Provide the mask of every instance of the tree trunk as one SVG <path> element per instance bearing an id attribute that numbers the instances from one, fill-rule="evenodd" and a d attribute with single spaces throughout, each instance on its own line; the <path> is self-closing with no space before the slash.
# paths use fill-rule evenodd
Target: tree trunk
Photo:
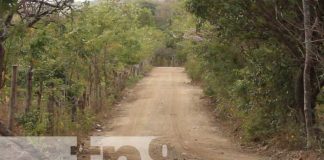
<path id="1" fill-rule="evenodd" d="M 13 129 L 14 115 L 14 114 L 16 111 L 16 105 L 17 89 L 17 70 L 18 66 L 17 65 L 13 65 L 11 85 L 11 91 L 9 107 L 8 122 L 8 129 L 11 130 Z"/>
<path id="2" fill-rule="evenodd" d="M 98 59 L 95 55 L 94 64 L 94 79 L 95 85 L 94 83 L 95 87 L 95 108 L 96 112 L 100 111 L 101 106 L 100 105 L 100 99 L 99 101 L 100 95 L 100 73 L 98 64 L 99 62 L 98 63 Z"/>
<path id="3" fill-rule="evenodd" d="M 104 87 L 104 94 L 105 98 L 107 98 L 109 94 L 108 95 L 109 89 L 109 81 L 108 76 L 107 65 L 107 63 L 109 67 L 109 61 L 107 61 L 107 59 L 106 55 L 110 54 L 109 53 L 106 47 L 105 49 L 105 53 L 103 55 L 103 61 L 102 70 L 104 81 L 105 86 Z"/>
<path id="4" fill-rule="evenodd" d="M 0 88 L 1 90 L 4 86 L 4 61 L 5 53 L 5 49 L 3 45 L 3 43 L 4 42 L 0 41 Z"/>
<path id="5" fill-rule="evenodd" d="M 104 97 L 103 98 L 102 90 L 102 86 L 100 85 L 97 86 L 99 87 L 98 90 L 99 88 L 98 94 L 99 100 L 98 98 L 99 102 L 99 111 L 100 111 L 103 105 L 103 101 L 102 101 Z"/>
<path id="6" fill-rule="evenodd" d="M 304 105 L 304 93 L 303 76 L 303 72 L 304 68 L 301 68 L 297 75 L 296 79 L 295 80 L 295 94 L 294 92 L 295 100 L 295 107 L 297 114 L 298 121 L 303 125 L 305 125 Z"/>
<path id="7" fill-rule="evenodd" d="M 86 90 L 85 90 L 82 95 L 82 98 L 79 100 L 78 105 L 82 114 L 84 114 L 84 111 L 86 106 L 87 98 L 87 94 Z"/>
<path id="8" fill-rule="evenodd" d="M 55 100 L 54 93 L 52 90 L 50 94 L 49 94 L 47 106 L 48 114 L 48 122 L 49 122 L 47 127 L 47 131 L 49 134 L 50 135 L 54 135 L 54 114 L 55 116 L 54 111 L 54 106 Z M 53 89 L 52 87 L 51 89 Z"/>
<path id="9" fill-rule="evenodd" d="M 79 99 L 75 96 L 72 97 L 72 101 L 71 116 L 71 122 L 75 122 L 76 121 L 77 113 L 78 100 Z"/>
<path id="10" fill-rule="evenodd" d="M 32 83 L 33 75 L 33 66 L 31 65 L 28 71 L 27 76 L 27 92 L 25 111 L 26 113 L 29 112 L 31 106 L 32 100 L 32 85 L 33 81 Z"/>
<path id="11" fill-rule="evenodd" d="M 305 33 L 305 56 L 304 77 L 304 104 L 305 120 L 306 124 L 307 142 L 307 148 L 311 148 L 313 145 L 314 132 L 313 131 L 313 123 L 312 116 L 313 114 L 312 103 L 313 98 L 312 97 L 312 92 L 311 73 L 311 69 L 313 65 L 312 58 L 311 53 L 312 55 L 312 46 L 311 42 L 312 36 L 311 25 L 310 4 L 310 0 L 303 0 L 304 23 Z"/>
<path id="12" fill-rule="evenodd" d="M 90 107 L 92 107 L 91 104 L 92 106 L 91 99 L 92 95 L 93 91 L 92 92 L 93 88 L 93 80 L 92 76 L 93 78 L 92 70 L 92 66 L 90 63 L 89 68 L 89 81 L 88 79 L 89 83 L 89 92 L 88 99 L 87 103 L 88 101 L 87 105 Z"/>
<path id="13" fill-rule="evenodd" d="M 40 110 L 41 101 L 43 92 L 43 82 L 42 81 L 40 82 L 39 91 L 37 91 L 37 109 Z"/>
<path id="14" fill-rule="evenodd" d="M 108 95 L 109 89 L 108 91 L 109 87 L 108 88 L 109 84 L 109 81 L 108 76 L 106 62 L 107 64 L 106 59 L 104 56 L 104 62 L 102 67 L 102 71 L 104 79 L 104 85 L 105 83 L 104 90 L 104 94 L 105 98 L 107 98 L 109 94 Z"/>
<path id="15" fill-rule="evenodd" d="M 0 135 L 3 136 L 14 136 L 14 134 L 9 130 L 5 124 L 0 121 Z"/>

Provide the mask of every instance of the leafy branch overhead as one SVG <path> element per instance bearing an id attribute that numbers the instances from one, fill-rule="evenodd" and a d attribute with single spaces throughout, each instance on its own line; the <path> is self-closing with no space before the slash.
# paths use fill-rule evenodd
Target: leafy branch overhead
<path id="1" fill-rule="evenodd" d="M 9 31 L 8 31 L 10 27 L 15 25 L 15 24 L 20 22 L 24 23 L 28 27 L 33 27 L 41 18 L 52 14 L 57 13 L 63 14 L 68 12 L 72 9 L 72 5 L 73 1 L 71 0 L 25 0 L 13 1 L 1 0 L 0 23 L 1 23 L 0 38 L 3 41 L 8 37 Z"/>

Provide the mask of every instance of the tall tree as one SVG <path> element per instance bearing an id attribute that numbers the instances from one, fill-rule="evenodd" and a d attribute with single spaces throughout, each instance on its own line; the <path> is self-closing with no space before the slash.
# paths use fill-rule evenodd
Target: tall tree
<path id="1" fill-rule="evenodd" d="M 11 130 L 13 129 L 14 123 L 14 115 L 17 110 L 16 106 L 17 92 L 17 70 L 18 66 L 17 65 L 13 65 L 12 77 L 11 84 L 11 89 L 10 102 L 8 110 L 9 110 L 8 119 L 8 129 Z"/>
<path id="2" fill-rule="evenodd" d="M 63 13 L 70 8 L 73 1 L 69 0 L 53 0 L 48 1 L 42 0 L 10 0 L 6 1 L 0 1 L 0 90 L 4 85 L 4 81 L 5 77 L 4 73 L 5 67 L 4 65 L 5 61 L 5 50 L 4 43 L 10 35 L 10 29 L 19 23 L 24 25 L 29 28 L 33 27 L 34 25 L 44 17 L 59 12 Z M 18 16 L 19 22 L 13 22 L 15 16 Z M 0 129 L 0 134 L 5 134 Z M 12 128 L 9 126 L 10 130 Z"/>
<path id="3" fill-rule="evenodd" d="M 304 20 L 305 40 L 305 57 L 304 76 L 304 80 L 303 78 L 304 84 L 304 103 L 305 121 L 306 125 L 307 141 L 307 146 L 308 148 L 312 147 L 313 136 L 314 136 L 313 128 L 312 111 L 313 113 L 312 104 L 312 94 L 311 73 L 311 68 L 313 67 L 312 56 L 312 37 L 311 22 L 310 1 L 311 0 L 303 0 L 303 6 Z"/>
<path id="4" fill-rule="evenodd" d="M 246 97 L 238 103 L 245 107 L 251 107 L 259 109 L 266 106 L 270 107 L 267 111 L 275 111 L 273 106 L 280 106 L 280 109 L 286 110 L 282 115 L 274 118 L 276 120 L 283 118 L 289 122 L 296 123 L 301 127 L 305 127 L 307 134 L 308 146 L 311 147 L 311 138 L 314 137 L 316 118 L 316 105 L 319 100 L 319 96 L 324 86 L 324 60 L 323 48 L 324 28 L 324 1 L 306 0 L 301 1 L 263 0 L 252 1 L 250 0 L 232 1 L 220 0 L 187 0 L 186 4 L 189 11 L 198 17 L 209 22 L 213 28 L 208 31 L 206 35 L 206 39 L 215 39 L 215 42 L 208 44 L 207 50 L 213 46 L 219 44 L 230 46 L 234 44 L 233 48 L 241 47 L 240 51 L 236 51 L 241 54 L 239 58 L 235 57 L 234 62 L 229 64 L 237 64 L 241 59 L 243 63 L 238 68 L 243 73 L 247 71 L 246 69 L 251 70 L 248 74 L 239 74 L 235 73 L 231 79 L 241 83 L 247 78 L 248 80 L 244 85 L 244 94 L 237 93 L 239 98 Z M 203 68 L 210 69 L 210 73 L 216 77 L 220 75 L 229 75 L 221 72 L 218 67 L 212 68 L 218 65 L 225 68 L 221 62 L 215 62 L 218 57 L 209 58 L 210 54 L 220 56 L 225 56 L 224 52 L 230 49 L 225 49 L 220 52 L 224 54 L 217 54 L 217 49 L 214 49 L 209 52 L 202 50 L 204 61 L 203 66 L 207 61 L 211 65 Z M 211 89 L 215 84 L 214 79 L 223 82 L 220 84 L 226 84 L 225 82 L 216 78 L 211 78 Z M 251 89 L 253 98 L 252 100 L 245 89 Z M 265 90 L 258 93 L 253 91 L 254 87 Z M 286 114 L 290 112 L 294 115 L 294 119 L 290 119 Z M 274 58 L 273 64 L 268 64 L 269 58 Z M 273 52 L 263 56 L 268 51 L 259 51 L 266 49 Z M 271 124 L 266 122 L 269 118 L 262 119 L 262 123 Z M 271 73 L 277 66 L 278 72 Z M 216 34 L 213 38 L 209 38 L 212 33 Z M 229 93 L 230 96 L 237 97 L 233 93 Z M 255 94 L 259 94 L 260 99 L 256 98 Z M 235 83 L 229 83 L 231 88 Z M 272 68 L 268 73 L 268 67 Z M 219 91 L 216 89 L 211 93 Z M 222 46 L 217 46 L 217 48 L 222 48 Z M 270 100 L 266 100 L 265 95 Z M 252 127 L 251 131 L 256 130 Z M 227 60 L 232 57 L 226 57 Z M 263 79 L 260 75 L 264 75 Z"/>
<path id="5" fill-rule="evenodd" d="M 10 29 L 16 24 L 13 24 L 13 20 L 16 15 L 20 17 L 20 23 L 26 24 L 25 25 L 30 28 L 33 27 L 36 23 L 44 17 L 52 14 L 60 12 L 64 13 L 67 9 L 71 7 L 72 0 L 59 0 L 51 1 L 53 0 L 48 1 L 42 0 L 10 0 L 8 1 L 1 1 L 0 22 L 0 87 L 4 86 L 3 85 L 3 77 L 5 52 L 4 45 L 5 40 L 10 36 Z"/>

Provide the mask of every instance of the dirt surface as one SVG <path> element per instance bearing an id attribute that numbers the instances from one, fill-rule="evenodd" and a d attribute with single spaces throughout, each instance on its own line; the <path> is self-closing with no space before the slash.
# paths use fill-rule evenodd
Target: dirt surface
<path id="1" fill-rule="evenodd" d="M 154 159 L 170 159 L 174 160 L 187 159 L 216 160 L 253 160 L 266 159 L 250 153 L 245 153 L 229 140 L 216 125 L 213 120 L 213 116 L 203 104 L 202 91 L 199 87 L 191 85 L 190 80 L 185 73 L 184 68 L 170 67 L 157 67 L 152 70 L 149 75 L 142 80 L 133 88 L 127 91 L 127 95 L 116 107 L 115 116 L 104 124 L 106 127 L 103 131 L 96 133 L 99 136 L 154 136 L 159 137 L 150 144 L 150 156 Z M 128 154 L 128 159 L 139 159 L 138 152 L 132 148 L 124 147 L 121 152 Z M 163 158 L 161 149 L 163 145 L 168 147 L 168 156 Z"/>

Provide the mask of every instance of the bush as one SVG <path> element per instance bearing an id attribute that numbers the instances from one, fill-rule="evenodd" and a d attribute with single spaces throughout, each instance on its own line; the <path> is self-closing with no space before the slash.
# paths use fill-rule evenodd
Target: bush
<path id="1" fill-rule="evenodd" d="M 87 133 L 91 131 L 92 130 L 95 119 L 95 116 L 93 112 L 89 110 L 87 110 L 83 111 L 83 112 L 79 110 L 78 112 L 76 128 L 79 133 Z"/>
<path id="2" fill-rule="evenodd" d="M 25 114 L 22 114 L 17 117 L 17 122 L 23 127 L 24 131 L 27 136 L 36 136 L 43 135 L 46 133 L 48 121 L 47 120 L 48 114 L 46 114 L 42 115 L 38 109 L 35 109 L 30 111 Z"/>
<path id="3" fill-rule="evenodd" d="M 188 73 L 193 80 L 201 81 L 206 95 L 212 97 L 217 104 L 216 108 L 224 118 L 229 118 L 241 119 L 244 139 L 251 141 L 266 141 L 282 134 L 291 134 L 291 131 L 296 132 L 294 135 L 294 140 L 301 140 L 295 137 L 304 133 L 297 124 L 295 118 L 295 112 L 291 109 L 294 103 L 294 87 L 292 83 L 296 69 L 291 57 L 287 56 L 275 43 L 268 43 L 246 50 L 244 54 L 233 45 L 221 42 L 213 38 L 210 40 L 197 45 L 191 46 L 182 50 L 187 52 L 187 59 L 186 68 Z M 287 125 L 292 126 L 291 130 L 287 130 Z M 285 140 L 289 141 L 292 139 L 288 138 Z"/>

